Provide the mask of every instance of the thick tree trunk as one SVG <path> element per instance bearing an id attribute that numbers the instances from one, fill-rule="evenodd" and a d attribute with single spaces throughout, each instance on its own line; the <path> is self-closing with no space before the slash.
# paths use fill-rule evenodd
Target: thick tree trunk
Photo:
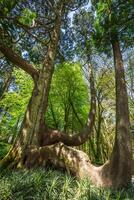
<path id="1" fill-rule="evenodd" d="M 126 88 L 125 75 L 123 65 L 122 55 L 121 54 L 119 42 L 117 37 L 112 40 L 113 51 L 114 57 L 115 72 L 116 86 L 116 131 L 115 142 L 111 159 L 110 173 L 112 177 L 113 184 L 117 185 L 126 185 L 131 182 L 132 168 L 132 138 L 130 132 L 129 112 L 128 105 L 127 89 Z"/>
<path id="2" fill-rule="evenodd" d="M 10 166 L 10 162 L 12 167 L 15 165 L 19 166 L 22 165 L 25 158 L 25 154 L 29 145 L 35 145 L 39 146 L 39 134 L 42 123 L 47 106 L 48 96 L 50 88 L 51 81 L 54 69 L 54 61 L 55 59 L 60 32 L 61 20 L 63 13 L 63 5 L 64 4 L 60 3 L 59 4 L 56 11 L 55 24 L 53 31 L 51 35 L 51 40 L 48 47 L 48 51 L 45 57 L 44 61 L 43 66 L 39 74 L 39 76 L 37 80 L 33 79 L 35 80 L 35 84 L 32 95 L 27 108 L 20 132 L 13 146 L 13 147 L 8 154 L 1 162 L 1 166 L 6 166 L 6 165 Z"/>

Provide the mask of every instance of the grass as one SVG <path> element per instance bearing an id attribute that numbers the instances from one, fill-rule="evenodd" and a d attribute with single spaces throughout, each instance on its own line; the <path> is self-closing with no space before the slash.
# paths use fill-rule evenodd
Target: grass
<path id="1" fill-rule="evenodd" d="M 61 172 L 51 169 L 43 170 L 45 169 L 40 169 L 36 170 L 32 170 L 28 171 L 29 170 L 11 171 L 2 171 L 0 174 L 0 200 L 134 200 L 134 185 L 128 188 L 129 189 L 125 189 L 118 191 L 113 191 L 109 189 L 99 189 L 94 186 L 87 180 L 78 181 L 65 173 Z"/>
<path id="2" fill-rule="evenodd" d="M 79 181 L 72 177 L 66 173 L 62 172 L 52 169 L 38 169 L 34 170 L 23 170 L 15 171 L 11 170 L 7 171 L 0 171 L 0 200 L 134 200 L 134 184 L 127 189 L 123 189 L 119 191 L 115 191 L 108 189 L 103 189 L 97 188 L 88 181 L 90 180 L 86 180 Z M 8 151 L 11 145 L 0 142 L 0 159 L 3 158 Z"/>

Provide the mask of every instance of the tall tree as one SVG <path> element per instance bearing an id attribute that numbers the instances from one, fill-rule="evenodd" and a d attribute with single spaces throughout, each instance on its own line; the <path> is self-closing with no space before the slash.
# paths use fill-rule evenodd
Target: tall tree
<path id="1" fill-rule="evenodd" d="M 92 1 L 96 9 L 95 34 L 95 43 L 101 44 L 101 51 L 107 51 L 112 46 L 114 61 L 115 72 L 116 90 L 116 131 L 115 142 L 112 156 L 110 162 L 111 162 L 110 171 L 111 176 L 113 184 L 117 185 L 117 186 L 131 182 L 132 158 L 132 141 L 130 133 L 130 127 L 128 105 L 128 100 L 126 86 L 122 55 L 121 48 L 127 47 L 132 45 L 133 23 L 134 12 L 133 11 L 133 5 L 132 1 L 129 2 L 124 0 L 120 1 L 105 1 L 101 0 L 99 1 Z"/>
<path id="2" fill-rule="evenodd" d="M 31 75 L 34 81 L 34 87 L 25 115 L 19 134 L 12 148 L 8 154 L 3 160 L 0 164 L 5 166 L 8 165 L 12 167 L 15 166 L 20 166 L 24 164 L 26 156 L 27 148 L 31 145 L 35 145 L 39 146 L 40 129 L 44 129 L 44 115 L 46 111 L 49 91 L 52 77 L 54 69 L 54 64 L 57 51 L 60 34 L 61 25 L 64 15 L 68 9 L 75 7 L 84 3 L 84 2 L 79 2 L 66 1 L 62 0 L 57 2 L 49 1 L 45 1 L 43 10 L 40 11 L 40 9 L 37 4 L 37 2 L 35 2 L 39 18 L 36 19 L 37 23 L 37 27 L 33 22 L 37 16 L 33 12 L 28 9 L 27 8 L 23 9 L 23 3 L 16 8 L 14 8 L 12 12 L 7 15 L 3 17 L 2 26 L 2 32 L 0 44 L 0 48 L 5 57 L 11 61 L 11 62 L 25 71 L 30 75 Z M 42 37 L 35 37 L 32 32 L 29 32 L 33 27 L 38 29 L 37 35 L 41 35 L 39 26 L 42 26 L 41 32 L 44 26 L 47 34 L 46 40 L 50 36 L 48 45 L 45 51 L 45 55 L 42 59 L 41 69 L 39 71 L 33 67 L 34 66 L 21 56 L 12 49 L 7 46 L 8 39 L 13 37 L 14 29 L 13 27 L 14 23 L 17 28 L 18 34 L 20 34 L 20 29 L 24 29 L 26 33 L 30 34 L 32 39 L 29 41 L 30 46 L 33 38 L 40 41 L 44 44 Z M 72 138 L 67 139 L 65 135 L 62 135 L 65 141 L 72 144 L 72 146 L 74 142 L 80 143 L 79 139 L 78 141 L 79 136 Z M 45 142 L 46 144 L 50 144 L 54 142 L 50 135 L 49 139 L 47 138 Z M 4 22 L 12 27 L 12 32 L 9 32 L 8 28 L 4 26 Z M 41 11 L 45 12 L 47 21 L 48 22 L 44 21 Z M 23 45 L 18 47 L 18 51 L 25 47 Z M 26 6 L 30 7 L 32 3 L 27 2 Z M 24 37 L 18 39 L 20 42 L 26 38 Z M 50 27 L 48 35 L 48 31 L 47 22 L 51 28 Z M 48 18 L 48 13 L 51 14 L 52 18 Z M 9 34 L 10 38 L 6 38 L 7 34 Z M 7 20 L 12 21 L 9 25 Z M 17 12 L 18 17 L 14 16 Z M 12 47 L 12 39 L 10 44 Z M 19 14 L 21 10 L 22 15 Z M 52 22 L 52 28 L 50 25 Z M 92 112 L 91 114 L 90 114 L 92 119 Z M 28 60 L 30 56 L 29 54 Z"/>
<path id="3" fill-rule="evenodd" d="M 59 1 L 56 3 L 50 2 L 50 4 L 49 8 L 52 8 L 51 13 L 54 8 L 54 23 L 53 28 L 51 34 L 51 40 L 48 45 L 48 49 L 44 59 L 40 73 L 30 64 L 22 58 L 1 42 L 0 45 L 1 52 L 12 62 L 23 69 L 33 77 L 35 83 L 32 95 L 28 105 L 19 135 L 13 147 L 7 156 L 4 158 L 3 163 L 8 163 L 8 165 L 11 161 L 11 165 L 19 165 L 23 164 L 26 150 L 29 145 L 33 144 L 38 146 L 39 145 L 38 136 L 39 131 L 41 127 L 42 123 L 44 123 L 44 114 L 46 110 L 49 90 L 53 72 L 54 70 L 54 62 L 56 54 L 60 33 L 61 21 L 64 14 L 66 3 L 66 1 Z"/>

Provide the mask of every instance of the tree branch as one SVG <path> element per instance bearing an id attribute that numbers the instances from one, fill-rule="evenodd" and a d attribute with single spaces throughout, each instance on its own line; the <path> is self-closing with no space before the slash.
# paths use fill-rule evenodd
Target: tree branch
<path id="1" fill-rule="evenodd" d="M 33 66 L 20 56 L 17 54 L 10 48 L 1 43 L 0 44 L 0 50 L 5 57 L 14 64 L 18 67 L 22 69 L 30 75 L 31 75 L 34 80 L 38 77 L 39 73 L 38 72 Z"/>

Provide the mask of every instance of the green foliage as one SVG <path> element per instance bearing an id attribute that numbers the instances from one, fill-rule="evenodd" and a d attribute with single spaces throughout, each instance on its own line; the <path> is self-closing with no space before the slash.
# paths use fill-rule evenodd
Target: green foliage
<path id="1" fill-rule="evenodd" d="M 11 147 L 11 145 L 3 142 L 0 142 L 0 160 L 6 155 Z"/>
<path id="2" fill-rule="evenodd" d="M 133 127 L 134 121 L 134 67 L 133 69 L 134 63 L 134 57 L 133 52 L 129 52 L 131 53 L 128 55 L 129 58 L 127 62 L 126 74 L 127 76 L 126 75 L 127 81 L 127 85 L 129 97 L 129 101 L 130 115 L 130 122 Z"/>
<path id="3" fill-rule="evenodd" d="M 50 94 L 49 96 L 48 111 L 46 115 L 47 125 L 52 128 L 58 128 L 63 131 L 66 126 L 66 132 L 71 133 L 74 131 L 79 131 L 86 120 L 89 109 L 88 95 L 88 91 L 86 83 L 83 76 L 82 71 L 80 64 L 76 63 L 66 63 L 56 66 L 56 67 L 52 82 Z M 16 69 L 13 73 L 15 80 L 13 84 L 11 85 L 10 90 L 6 93 L 4 97 L 0 103 L 0 107 L 4 110 L 1 119 L 0 133 L 2 140 L 7 140 L 10 135 L 15 135 L 19 128 L 27 105 L 30 98 L 33 85 L 31 78 L 21 70 Z M 73 103 L 73 108 L 71 107 Z M 64 118 L 66 114 L 66 119 Z"/>
<path id="4" fill-rule="evenodd" d="M 103 66 L 103 68 L 99 67 L 97 71 L 96 69 L 96 116 L 94 128 L 92 136 L 89 140 L 80 147 L 80 149 L 87 153 L 90 159 L 94 164 L 101 165 L 108 160 L 111 154 L 113 147 L 115 132 L 115 91 L 114 70 Z"/>
<path id="5" fill-rule="evenodd" d="M 67 132 L 78 131 L 81 129 L 81 125 L 86 121 L 88 112 L 89 111 L 88 92 L 87 86 L 82 73 L 81 66 L 77 63 L 64 63 L 62 64 L 57 66 L 55 70 L 51 86 L 51 89 L 49 97 L 49 105 L 47 114 L 46 118 L 49 126 L 53 128 L 56 128 L 56 126 L 62 130 L 64 130 L 64 127 L 67 126 Z M 72 105 L 73 104 L 74 109 L 73 110 Z M 77 112 L 78 117 L 76 117 L 76 115 Z M 53 113 L 52 111 L 53 108 Z M 75 113 L 74 112 L 75 108 Z"/>
<path id="6" fill-rule="evenodd" d="M 36 14 L 37 13 L 33 12 L 27 8 L 25 8 L 22 12 L 20 18 L 19 17 L 19 22 L 20 22 L 25 25 L 30 26 L 33 24 L 33 20 L 36 18 Z"/>
<path id="7" fill-rule="evenodd" d="M 59 172 L 54 170 L 50 170 L 38 169 L 39 170 L 34 170 L 26 171 L 28 170 L 18 171 L 3 171 L 0 175 L 1 182 L 0 187 L 0 200 L 22 200 L 20 199 L 27 200 L 31 200 L 29 199 L 38 200 L 55 200 L 59 199 L 60 200 L 116 200 L 121 200 L 123 199 L 132 200 L 134 195 L 134 186 L 131 186 L 129 189 L 117 191 L 113 191 L 109 189 L 101 189 L 97 188 L 91 184 L 89 180 L 86 179 L 81 181 L 77 181 L 77 180 L 64 173 Z"/>
<path id="8" fill-rule="evenodd" d="M 21 70 L 15 69 L 13 75 L 15 78 L 15 83 L 12 84 L 8 92 L 6 93 L 5 93 L 4 97 L 0 102 L 0 107 L 3 109 L 3 113 L 1 117 L 0 128 L 0 136 L 4 138 L 9 137 L 9 135 L 13 135 L 16 134 L 21 122 L 24 115 L 25 110 L 31 95 L 32 87 L 33 89 L 33 84 L 31 79 L 26 73 Z"/>
<path id="9" fill-rule="evenodd" d="M 8 15 L 8 14 L 15 6 L 19 1 L 17 0 L 0 0 L 0 9 L 1 15 L 5 16 Z"/>
<path id="10" fill-rule="evenodd" d="M 103 69 L 98 69 L 98 71 L 96 77 L 97 100 L 97 109 L 96 113 L 95 130 L 95 135 L 94 137 L 95 143 L 94 145 L 98 152 L 96 156 L 96 161 L 99 160 L 101 164 L 108 160 L 110 155 L 112 151 L 114 141 L 115 131 L 115 85 L 114 74 L 114 70 L 106 67 L 101 68 Z"/>
<path id="11" fill-rule="evenodd" d="M 76 53 L 80 60 L 84 60 L 86 62 L 88 59 L 88 62 L 91 61 L 91 57 L 93 53 L 94 48 L 93 47 L 92 42 L 93 26 L 94 18 L 93 13 L 90 9 L 90 11 L 86 11 L 85 8 L 74 14 L 73 22 L 73 26 L 75 37 L 75 43 L 76 41 L 75 49 Z"/>
<path id="12" fill-rule="evenodd" d="M 122 1 L 104 1 L 106 0 L 95 1 L 93 0 L 92 2 L 95 8 L 95 12 L 94 31 L 95 29 L 94 36 L 94 43 L 97 48 L 102 52 L 102 51 L 106 53 L 106 54 L 110 54 L 110 44 L 111 40 L 113 40 L 115 36 L 117 36 L 123 48 L 127 48 L 131 46 L 132 48 L 133 44 L 134 40 L 133 41 L 134 23 L 133 16 L 134 12 L 133 7 L 133 2 L 132 0 L 128 1 L 120 0 Z"/>

